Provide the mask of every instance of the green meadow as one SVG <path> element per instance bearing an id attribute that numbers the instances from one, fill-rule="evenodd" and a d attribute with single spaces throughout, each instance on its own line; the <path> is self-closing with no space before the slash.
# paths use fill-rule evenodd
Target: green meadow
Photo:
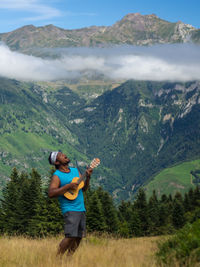
<path id="1" fill-rule="evenodd" d="M 154 189 L 158 195 L 159 197 L 163 194 L 167 194 L 167 195 L 171 193 L 173 195 L 178 191 L 182 193 L 183 193 L 187 192 L 189 188 L 193 188 L 197 185 L 194 182 L 194 178 L 191 174 L 191 171 L 199 170 L 200 168 L 200 159 L 190 161 L 179 164 L 163 170 L 154 177 L 149 183 L 145 185 L 146 192 L 148 198 L 152 193 Z"/>

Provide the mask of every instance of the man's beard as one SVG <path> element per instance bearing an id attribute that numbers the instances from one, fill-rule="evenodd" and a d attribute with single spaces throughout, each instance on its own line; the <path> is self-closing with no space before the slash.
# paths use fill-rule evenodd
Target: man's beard
<path id="1" fill-rule="evenodd" d="M 71 161 L 69 158 L 68 161 L 62 165 L 64 165 L 67 166 Z"/>

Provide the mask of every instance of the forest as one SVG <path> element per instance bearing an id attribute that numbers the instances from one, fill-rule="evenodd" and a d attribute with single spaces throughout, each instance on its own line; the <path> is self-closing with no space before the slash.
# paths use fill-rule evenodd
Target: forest
<path id="1" fill-rule="evenodd" d="M 195 222 L 200 216 L 200 191 L 199 187 L 190 190 L 183 195 L 178 192 L 173 196 L 163 194 L 159 199 L 154 191 L 148 200 L 144 189 L 140 187 L 134 201 L 122 201 L 116 206 L 111 195 L 100 187 L 97 188 L 91 188 L 85 193 L 85 202 L 87 213 L 87 232 L 92 233 L 107 233 L 117 237 L 122 237 L 126 238 L 146 236 L 154 236 L 174 233 L 186 224 Z M 36 169 L 32 169 L 31 173 L 19 172 L 15 167 L 10 175 L 10 179 L 4 188 L 2 197 L 0 201 L 0 233 L 8 235 L 23 235 L 33 237 L 42 237 L 58 235 L 63 232 L 63 220 L 57 199 L 52 199 L 48 197 L 48 183 L 51 181 L 52 172 L 49 176 L 49 182 L 44 184 L 41 176 Z"/>

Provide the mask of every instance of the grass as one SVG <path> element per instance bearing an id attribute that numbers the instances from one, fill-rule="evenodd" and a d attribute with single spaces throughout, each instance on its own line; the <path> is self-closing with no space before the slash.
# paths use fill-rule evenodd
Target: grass
<path id="1" fill-rule="evenodd" d="M 156 191 L 159 197 L 163 194 L 167 194 L 167 195 L 171 193 L 173 195 L 178 191 L 182 193 L 184 193 L 188 191 L 190 187 L 194 188 L 195 186 L 193 183 L 193 179 L 191 176 L 190 172 L 193 170 L 200 169 L 200 161 L 199 159 L 197 160 L 190 161 L 188 162 L 184 162 L 178 165 L 168 168 L 165 169 L 155 176 L 153 180 L 152 180 L 145 186 L 147 195 L 147 197 L 151 196 L 153 190 L 157 190 Z"/>
<path id="2" fill-rule="evenodd" d="M 64 256 L 62 260 L 56 257 L 57 246 L 62 238 L 62 236 L 53 238 L 37 239 L 30 239 L 22 237 L 0 237 L 0 249 L 1 253 L 0 258 L 0 267 L 12 267 L 17 266 L 24 267 L 28 266 L 37 267 L 54 267 L 58 266 L 77 267 L 117 267 L 124 267 L 157 266 L 154 255 L 157 250 L 157 243 L 158 237 L 150 237 L 127 239 L 115 239 L 106 237 L 103 238 L 92 236 L 85 238 L 78 249 L 72 257 Z"/>

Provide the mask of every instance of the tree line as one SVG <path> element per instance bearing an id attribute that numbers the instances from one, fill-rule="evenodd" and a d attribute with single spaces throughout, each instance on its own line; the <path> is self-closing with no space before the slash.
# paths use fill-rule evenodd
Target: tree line
<path id="1" fill-rule="evenodd" d="M 154 191 L 148 201 L 143 188 L 139 189 L 134 201 L 123 201 L 116 207 L 110 194 L 100 187 L 95 189 L 89 189 L 85 194 L 85 202 L 87 213 L 87 232 L 107 233 L 122 237 L 145 236 L 149 236 L 165 234 L 170 234 L 181 228 L 188 222 L 192 223 L 200 217 L 200 191 L 199 187 L 190 190 L 183 195 L 178 192 L 173 196 L 163 194 L 159 199 Z M 63 217 L 60 210 L 58 200 L 48 198 L 48 186 L 44 186 L 40 174 L 33 168 L 30 174 L 24 172 L 19 173 L 15 167 L 10 175 L 10 179 L 3 191 L 3 196 L 0 202 L 0 233 L 11 235 L 25 235 L 33 237 L 42 237 L 50 235 L 57 235 L 63 231 Z"/>

